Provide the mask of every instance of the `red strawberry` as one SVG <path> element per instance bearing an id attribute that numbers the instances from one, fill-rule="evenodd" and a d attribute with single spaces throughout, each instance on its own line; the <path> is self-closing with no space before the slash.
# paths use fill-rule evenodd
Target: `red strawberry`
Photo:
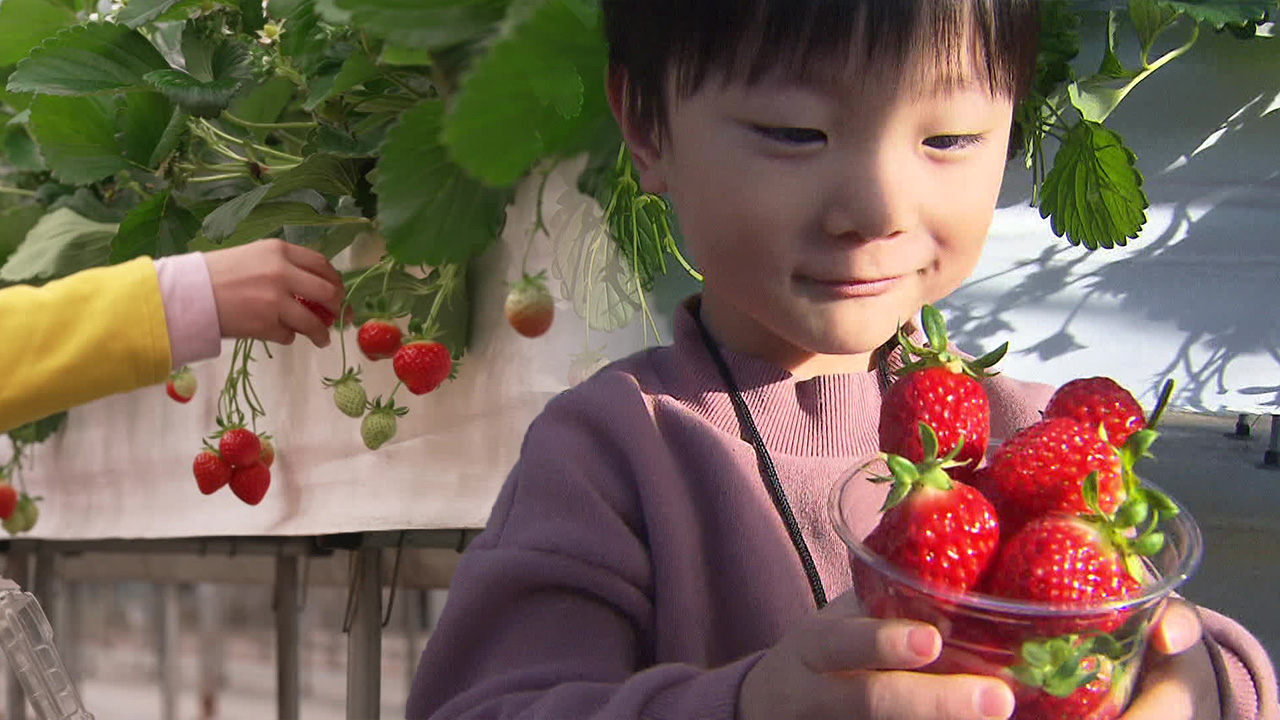
<path id="1" fill-rule="evenodd" d="M 1082 608 L 1080 617 L 1062 617 L 1037 621 L 1037 630 L 1045 636 L 1054 636 L 1087 630 L 1109 633 L 1121 626 L 1129 613 L 1119 610 L 1106 613 L 1088 613 L 1083 608 L 1135 596 L 1142 588 L 1135 575 L 1141 572 L 1141 561 L 1129 549 L 1131 543 L 1117 529 L 1070 514 L 1054 513 L 1033 520 L 1002 544 L 983 589 L 990 594 L 1015 599 L 1048 603 L 1059 608 Z M 1142 551 L 1148 550 L 1155 541 L 1143 541 Z"/>
<path id="2" fill-rule="evenodd" d="M 234 494 L 245 503 L 251 505 L 256 505 L 262 500 L 270 486 L 271 478 L 270 470 L 263 464 L 258 463 L 246 467 L 236 468 L 230 480 L 230 485 Z"/>
<path id="3" fill-rule="evenodd" d="M 402 346 L 393 356 L 393 368 L 396 375 L 413 394 L 418 395 L 429 393 L 435 389 L 448 378 L 452 370 L 452 359 L 448 350 L 443 344 L 434 341 L 418 340 Z"/>
<path id="4" fill-rule="evenodd" d="M 219 440 L 219 451 L 223 458 L 234 468 L 242 468 L 251 466 L 259 463 L 262 451 L 261 443 L 257 435 L 248 429 L 240 427 L 230 429 L 224 432 Z"/>
<path id="5" fill-rule="evenodd" d="M 371 319 L 363 324 L 358 331 L 357 342 L 363 354 L 371 361 L 377 361 L 393 357 L 402 344 L 403 334 L 400 328 L 392 322 L 381 319 Z"/>
<path id="6" fill-rule="evenodd" d="M 880 522 L 866 538 L 866 545 L 894 565 L 917 574 L 928 582 L 961 591 L 971 590 L 986 569 L 996 549 L 1000 534 L 995 509 L 977 490 L 948 476 L 948 470 L 956 466 L 953 456 L 937 458 L 938 441 L 931 429 L 922 422 L 919 427 L 925 459 L 917 465 L 897 455 L 887 454 L 887 462 L 894 477 L 874 479 L 883 482 L 893 481 L 893 485 L 883 507 Z"/>
<path id="7" fill-rule="evenodd" d="M 954 478 L 968 481 L 985 454 L 990 432 L 990 413 L 988 399 L 979 379 L 990 376 L 988 369 L 1002 358 L 1007 349 L 1007 343 L 980 359 L 969 361 L 949 349 L 944 319 L 934 307 L 926 305 L 921 311 L 929 346 L 925 348 L 917 347 L 901 330 L 898 337 L 905 353 L 917 357 L 899 371 L 900 377 L 890 387 L 883 400 L 879 422 L 880 446 L 885 452 L 899 455 L 918 463 L 924 458 L 917 428 L 919 422 L 927 423 L 937 435 L 940 455 L 948 455 L 959 446 L 958 462 L 967 463 L 951 471 Z"/>
<path id="8" fill-rule="evenodd" d="M 228 483 L 232 476 L 232 468 L 223 458 L 213 451 L 206 450 L 199 453 L 195 458 L 193 464 L 193 473 L 200 491 L 206 495 L 212 494 Z"/>
<path id="9" fill-rule="evenodd" d="M 1075 419 L 1093 428 L 1104 426 L 1107 440 L 1117 447 L 1123 445 L 1130 435 L 1146 426 L 1143 409 L 1131 393 L 1108 377 L 1092 377 L 1072 380 L 1058 388 L 1049 401 L 1045 410 L 1045 417 L 1065 417 Z"/>
<path id="10" fill-rule="evenodd" d="M 1070 418 L 1048 418 L 1018 431 L 997 449 L 988 468 L 976 477 L 975 484 L 997 507 L 1005 531 L 1011 533 L 1028 521 L 1051 512 L 1088 512 L 1082 493 L 1082 483 L 1091 472 L 1098 473 L 1099 507 L 1107 513 L 1113 513 L 1125 497 L 1121 460 L 1112 447 L 1101 438 L 1096 429 Z"/>
<path id="11" fill-rule="evenodd" d="M 6 481 L 0 484 L 0 519 L 7 520 L 14 515 L 18 502 L 18 494 L 15 488 Z"/>
<path id="12" fill-rule="evenodd" d="M 532 276 L 524 274 L 521 280 L 512 285 L 504 305 L 504 311 L 510 326 L 523 336 L 530 338 L 541 336 L 551 327 L 554 317 L 554 300 L 546 285 L 546 275 L 545 271 Z"/>
<path id="13" fill-rule="evenodd" d="M 185 366 L 170 374 L 166 386 L 167 393 L 174 401 L 185 404 L 190 401 L 198 389 L 198 381 L 192 372 Z"/>
<path id="14" fill-rule="evenodd" d="M 304 306 L 317 316 L 325 325 L 330 327 L 334 324 L 335 316 L 328 308 L 317 302 L 307 299 L 295 294 L 293 296 L 295 300 Z"/>

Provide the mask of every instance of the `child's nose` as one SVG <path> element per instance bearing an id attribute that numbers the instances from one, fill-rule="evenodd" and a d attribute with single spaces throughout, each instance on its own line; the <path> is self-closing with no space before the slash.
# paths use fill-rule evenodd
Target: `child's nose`
<path id="1" fill-rule="evenodd" d="M 905 166 L 881 155 L 848 161 L 837 174 L 824 211 L 823 223 L 825 231 L 832 236 L 863 240 L 891 237 L 906 230 L 910 224 L 910 201 L 913 191 Z"/>

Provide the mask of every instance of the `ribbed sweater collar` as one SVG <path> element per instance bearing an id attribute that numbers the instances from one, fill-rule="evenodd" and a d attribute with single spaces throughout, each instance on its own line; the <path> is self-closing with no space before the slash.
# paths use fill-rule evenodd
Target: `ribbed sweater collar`
<path id="1" fill-rule="evenodd" d="M 882 395 L 876 371 L 826 375 L 800 380 L 783 368 L 763 360 L 718 345 L 770 454 L 780 455 L 831 457 L 860 457 L 878 452 L 878 417 Z M 701 299 L 697 295 L 683 302 L 675 313 L 673 342 L 654 356 L 658 371 L 672 398 L 727 434 L 744 438 L 728 389 L 702 339 L 694 317 Z"/>

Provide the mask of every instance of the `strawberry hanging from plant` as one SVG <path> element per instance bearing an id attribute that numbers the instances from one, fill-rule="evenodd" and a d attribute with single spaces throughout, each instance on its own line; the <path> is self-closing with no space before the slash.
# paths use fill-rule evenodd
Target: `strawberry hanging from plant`
<path id="1" fill-rule="evenodd" d="M 255 359 L 252 352 L 256 340 L 236 340 L 227 377 L 219 399 L 219 411 L 215 420 L 218 430 L 208 436 L 202 449 L 193 460 L 193 474 L 200 492 L 208 495 L 229 484 L 234 494 L 248 505 L 259 504 L 269 488 L 271 479 L 270 466 L 275 456 L 275 448 L 268 435 L 256 431 L 257 420 L 266 415 L 252 382 L 251 366 Z M 270 349 L 263 343 L 264 350 L 270 358 Z M 247 419 L 244 407 L 250 411 Z"/>
<path id="2" fill-rule="evenodd" d="M 166 390 L 169 397 L 178 403 L 186 404 L 193 398 L 198 388 L 198 380 L 187 366 L 183 367 L 171 373 L 166 384 Z"/>
<path id="3" fill-rule="evenodd" d="M 536 338 L 546 333 L 552 325 L 554 318 L 554 300 L 546 284 L 546 272 L 542 271 L 535 275 L 523 274 L 520 280 L 512 284 L 504 304 L 504 312 L 510 326 L 519 334 L 528 338 Z"/>
<path id="4" fill-rule="evenodd" d="M 921 462 L 925 457 L 917 427 L 923 422 L 933 429 L 938 438 L 938 455 L 947 455 L 960 448 L 955 460 L 963 464 L 951 470 L 952 477 L 969 481 L 985 454 L 990 432 L 990 410 L 986 392 L 979 381 L 994 374 L 988 370 L 1002 359 L 1008 348 L 1008 342 L 977 360 L 969 360 L 949 348 L 945 322 L 940 312 L 932 306 L 926 304 L 921 311 L 928 347 L 916 346 L 903 329 L 899 330 L 898 339 L 909 362 L 896 372 L 899 376 L 890 386 L 882 402 L 879 424 L 880 446 L 883 451 L 904 457 L 913 462 Z"/>

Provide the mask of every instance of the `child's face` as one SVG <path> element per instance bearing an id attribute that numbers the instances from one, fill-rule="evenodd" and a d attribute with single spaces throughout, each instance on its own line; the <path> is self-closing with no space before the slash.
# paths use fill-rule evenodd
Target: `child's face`
<path id="1" fill-rule="evenodd" d="M 926 304 L 954 291 L 976 266 L 994 210 L 1006 161 L 1013 100 L 991 94 L 984 82 L 964 87 L 927 87 L 922 91 L 896 89 L 885 73 L 859 72 L 852 66 L 837 86 L 806 87 L 782 81 L 724 85 L 714 77 L 690 98 L 669 97 L 669 130 L 660 145 L 629 135 L 646 191 L 669 193 L 696 264 L 705 277 L 702 312 L 720 340 L 732 348 L 780 363 L 796 372 L 866 371 L 871 353 Z"/>

